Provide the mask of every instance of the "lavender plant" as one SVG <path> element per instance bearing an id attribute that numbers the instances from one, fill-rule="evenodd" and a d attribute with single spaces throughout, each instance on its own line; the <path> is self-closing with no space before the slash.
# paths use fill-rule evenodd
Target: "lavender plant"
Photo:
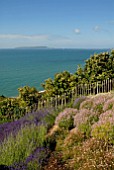
<path id="1" fill-rule="evenodd" d="M 15 138 L 11 135 L 5 140 L 4 141 L 0 146 L 0 164 L 12 165 L 13 164 L 17 162 L 21 162 L 25 160 L 35 149 L 37 147 L 42 146 L 45 139 L 46 132 L 46 128 L 43 126 L 36 126 L 35 124 L 31 124 L 33 125 L 23 127 L 23 128 L 19 130 L 19 131 L 15 137 Z"/>
<path id="2" fill-rule="evenodd" d="M 99 121 L 95 123 L 92 127 L 92 133 L 91 131 L 92 136 L 99 139 L 104 139 L 102 140 L 108 141 L 112 143 L 114 143 L 114 112 L 113 110 L 109 110 L 100 115 L 99 120 Z"/>
<path id="3" fill-rule="evenodd" d="M 69 108 L 65 108 L 67 109 L 63 109 L 65 110 L 63 111 L 57 116 L 55 120 L 55 124 L 58 125 L 59 124 L 61 120 L 65 118 L 65 119 L 69 119 L 78 113 L 78 110 L 77 109 Z"/>
<path id="4" fill-rule="evenodd" d="M 108 100 L 104 103 L 103 110 L 104 112 L 108 110 L 113 109 L 114 111 L 114 98 L 112 98 Z"/>
<path id="5" fill-rule="evenodd" d="M 0 124 L 0 143 L 2 143 L 4 139 L 8 137 L 11 133 L 15 136 L 21 128 L 25 126 L 25 125 L 29 125 L 28 126 L 34 123 L 34 124 L 38 126 L 39 125 L 45 123 L 44 119 L 43 118 L 50 113 L 50 110 L 41 110 L 43 111 L 34 112 L 26 114 L 26 115 L 18 120 L 15 120 L 15 121 L 2 124 Z"/>
<path id="6" fill-rule="evenodd" d="M 92 111 L 87 109 L 83 109 L 79 110 L 79 111 L 74 117 L 74 125 L 75 127 L 79 127 L 81 124 L 87 123 L 87 122 L 91 116 L 95 115 L 96 114 Z"/>
<path id="7" fill-rule="evenodd" d="M 78 98 L 77 97 L 73 104 L 73 108 L 75 108 L 79 110 L 80 106 L 81 103 L 86 100 L 87 97 L 86 96 L 82 96 Z"/>

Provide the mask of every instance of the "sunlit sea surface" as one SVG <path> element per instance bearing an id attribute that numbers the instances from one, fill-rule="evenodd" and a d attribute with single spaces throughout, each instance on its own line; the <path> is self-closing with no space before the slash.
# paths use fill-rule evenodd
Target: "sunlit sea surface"
<path id="1" fill-rule="evenodd" d="M 32 87 L 32 86 L 36 87 L 39 91 L 43 89 L 41 85 L 45 80 L 49 78 L 53 78 L 55 74 L 66 70 L 72 73 L 76 71 L 77 67 L 80 63 L 80 65 L 84 66 L 85 62 L 85 60 L 95 53 L 99 53 L 101 52 L 108 51 L 108 49 L 1 49 L 0 52 L 0 95 L 3 95 L 9 97 L 14 97 L 18 95 L 18 87 L 22 87 L 27 85 Z"/>

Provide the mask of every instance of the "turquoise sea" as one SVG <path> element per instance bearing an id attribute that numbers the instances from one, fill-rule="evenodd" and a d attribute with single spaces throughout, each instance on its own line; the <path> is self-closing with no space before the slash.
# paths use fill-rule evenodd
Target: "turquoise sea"
<path id="1" fill-rule="evenodd" d="M 0 95 L 3 95 L 8 97 L 17 96 L 18 94 L 18 87 L 22 87 L 27 85 L 32 87 L 33 86 L 37 88 L 39 90 L 43 90 L 41 85 L 45 80 L 46 79 L 50 77 L 53 78 L 56 73 L 66 70 L 72 73 L 76 71 L 78 63 L 79 64 L 83 66 L 85 62 L 85 60 L 95 53 L 99 53 L 101 52 L 108 51 L 109 50 L 99 49 L 1 49 L 0 52 Z"/>

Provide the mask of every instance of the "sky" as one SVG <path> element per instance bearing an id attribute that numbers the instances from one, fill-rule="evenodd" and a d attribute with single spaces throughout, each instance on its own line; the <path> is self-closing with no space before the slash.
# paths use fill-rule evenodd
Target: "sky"
<path id="1" fill-rule="evenodd" d="M 51 48 L 114 48 L 114 0 L 0 0 L 0 48 L 11 48 L 20 47 L 41 46 L 47 46 Z"/>

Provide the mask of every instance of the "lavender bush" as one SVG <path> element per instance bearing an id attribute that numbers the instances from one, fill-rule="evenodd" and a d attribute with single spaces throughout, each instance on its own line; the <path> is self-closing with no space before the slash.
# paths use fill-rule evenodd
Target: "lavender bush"
<path id="1" fill-rule="evenodd" d="M 109 110 L 103 113 L 99 116 L 99 121 L 95 123 L 92 127 L 93 129 L 97 126 L 101 126 L 99 125 L 104 124 L 108 122 L 113 125 L 114 125 L 114 110 Z"/>
<path id="2" fill-rule="evenodd" d="M 45 127 L 40 125 L 41 126 L 36 126 L 35 124 L 31 124 L 33 125 L 22 127 L 24 128 L 20 129 L 16 136 L 14 137 L 11 135 L 5 140 L 4 141 L 0 146 L 0 164 L 12 165 L 13 163 L 17 162 L 21 162 L 27 157 L 34 151 L 36 147 L 41 146 L 42 146 L 45 139 L 46 132 L 46 128 Z"/>
<path id="3" fill-rule="evenodd" d="M 50 110 L 41 110 L 43 111 L 34 112 L 26 114 L 26 115 L 18 120 L 15 121 L 2 124 L 0 124 L 0 143 L 2 143 L 4 139 L 8 137 L 11 133 L 15 136 L 20 129 L 26 125 L 28 125 L 28 126 L 32 124 L 34 124 L 38 126 L 39 125 L 44 123 L 44 119 L 43 118 L 50 113 Z"/>
<path id="4" fill-rule="evenodd" d="M 109 110 L 105 112 L 100 115 L 99 120 L 99 121 L 92 126 L 92 130 L 91 135 L 96 138 L 101 139 L 108 141 L 112 143 L 114 143 L 114 110 Z"/>
<path id="5" fill-rule="evenodd" d="M 67 109 L 63 109 L 65 110 L 60 113 L 59 114 L 56 118 L 55 120 L 55 124 L 58 125 L 63 118 L 68 119 L 70 119 L 71 115 L 72 117 L 79 112 L 78 111 L 77 109 L 69 108 L 65 108 Z"/>
<path id="6" fill-rule="evenodd" d="M 86 96 L 82 96 L 78 98 L 77 97 L 73 104 L 73 108 L 75 108 L 79 110 L 80 106 L 81 103 L 86 100 L 87 97 Z"/>
<path id="7" fill-rule="evenodd" d="M 80 104 L 80 109 L 84 109 L 83 108 L 95 111 L 97 112 L 98 110 L 97 111 L 98 106 L 102 106 L 101 105 L 103 106 L 107 101 L 113 97 L 114 96 L 110 93 L 106 94 L 101 94 L 103 95 L 99 94 L 95 96 L 89 97 L 84 101 Z M 103 108 L 102 111 L 103 113 Z"/>
<path id="8" fill-rule="evenodd" d="M 47 157 L 49 156 L 50 152 L 48 148 L 41 147 L 37 147 L 25 160 L 25 161 L 19 163 L 15 163 L 11 166 L 9 166 L 9 169 L 12 170 L 36 170 L 40 169 L 39 170 L 43 168 L 41 167 L 47 163 Z"/>
<path id="9" fill-rule="evenodd" d="M 0 165 L 4 164 L 9 166 L 10 169 L 21 170 L 21 169 L 25 170 L 29 168 L 34 165 L 35 166 L 37 165 L 38 167 L 34 170 L 37 170 L 39 166 L 42 166 L 40 164 L 46 156 L 46 150 L 45 147 L 43 150 L 39 147 L 43 145 L 47 127 L 47 124 L 45 118 L 49 113 L 51 116 L 52 109 L 45 109 L 37 112 L 34 112 L 26 114 L 25 116 L 16 121 L 12 122 L 5 123 L 0 125 Z M 45 155 L 44 153 L 43 155 L 45 149 Z"/>
<path id="10" fill-rule="evenodd" d="M 83 109 L 79 110 L 79 111 L 74 117 L 74 125 L 75 127 L 79 127 L 80 125 L 86 123 L 89 119 L 90 117 L 95 115 L 96 114 L 92 111 L 87 109 Z"/>
<path id="11" fill-rule="evenodd" d="M 104 103 L 103 110 L 104 112 L 108 110 L 113 109 L 114 111 L 114 98 L 112 98 L 108 100 Z"/>

